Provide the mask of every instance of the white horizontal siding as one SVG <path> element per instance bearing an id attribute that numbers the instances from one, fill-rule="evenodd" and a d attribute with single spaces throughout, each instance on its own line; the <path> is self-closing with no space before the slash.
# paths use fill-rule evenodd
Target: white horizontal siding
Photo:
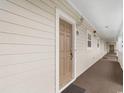
<path id="1" fill-rule="evenodd" d="M 51 7 L 47 5 L 48 1 L 37 0 L 1 0 L 0 3 L 0 55 L 0 92 L 3 93 L 42 93 L 40 92 L 49 93 L 55 93 L 55 7 Z"/>
<path id="2" fill-rule="evenodd" d="M 79 34 L 78 36 L 77 34 L 77 40 L 76 38 L 77 42 L 77 45 L 76 43 L 77 49 L 77 55 L 76 53 L 77 61 L 77 65 L 76 63 L 77 67 L 77 76 L 78 76 L 84 72 L 91 66 L 95 63 L 102 57 L 107 53 L 107 50 L 104 50 L 104 43 L 105 43 L 104 41 L 100 39 L 101 41 L 100 46 L 101 47 L 97 48 L 97 40 L 98 36 L 94 37 L 94 35 L 92 31 L 92 28 L 84 28 L 87 27 L 88 24 L 84 23 L 86 24 L 81 26 L 83 27 L 78 28 Z M 87 37 L 87 33 L 90 33 L 91 34 L 92 44 L 90 50 L 87 46 L 87 39 L 88 41 Z"/>
<path id="3" fill-rule="evenodd" d="M 53 39 L 51 40 L 55 39 L 54 34 L 55 36 L 55 32 L 54 31 L 48 32 L 40 30 L 29 28 L 22 26 L 18 25 L 5 22 L 1 22 L 0 20 L 0 29 L 1 27 L 0 32 L 3 33 L 14 34 L 12 35 L 16 34 L 21 36 L 25 36 L 34 38 L 49 39 Z"/>
<path id="4" fill-rule="evenodd" d="M 46 61 L 46 64 L 43 65 L 42 63 L 42 67 L 29 70 L 29 71 L 22 72 L 17 74 L 15 74 L 11 76 L 9 76 L 5 78 L 5 77 L 2 79 L 0 81 L 1 92 L 4 93 L 17 93 L 15 92 L 22 93 L 33 93 L 38 92 L 36 93 L 41 93 L 41 91 L 45 92 L 46 93 L 51 91 L 51 89 L 54 89 L 54 86 L 50 86 L 53 85 L 53 81 L 49 80 L 49 76 L 53 76 L 53 73 L 40 73 L 44 70 L 46 70 L 45 66 L 46 67 L 47 65 L 47 68 L 48 66 L 47 71 L 52 72 L 53 72 L 53 69 L 51 69 L 51 66 L 54 66 L 50 64 L 48 65 Z M 42 81 L 41 79 L 42 77 Z"/>

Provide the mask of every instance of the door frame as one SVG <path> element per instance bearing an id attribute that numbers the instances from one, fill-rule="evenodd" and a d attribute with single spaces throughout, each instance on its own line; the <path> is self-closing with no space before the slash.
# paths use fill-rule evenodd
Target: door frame
<path id="1" fill-rule="evenodd" d="M 57 8 L 56 9 L 56 51 L 55 49 L 56 52 L 56 56 L 55 54 L 56 58 L 56 65 L 55 63 L 56 67 L 56 77 L 55 75 L 56 79 L 56 83 L 55 81 L 56 89 L 56 93 L 60 93 L 66 88 L 73 82 L 76 80 L 76 22 L 73 18 L 63 11 Z M 59 89 L 59 20 L 60 18 L 66 21 L 66 22 L 70 22 L 68 23 L 72 24 L 72 31 L 73 29 L 72 36 L 72 43 L 73 51 L 72 49 L 73 55 L 73 61 L 72 59 L 73 65 L 73 79 L 66 85 L 61 89 Z"/>

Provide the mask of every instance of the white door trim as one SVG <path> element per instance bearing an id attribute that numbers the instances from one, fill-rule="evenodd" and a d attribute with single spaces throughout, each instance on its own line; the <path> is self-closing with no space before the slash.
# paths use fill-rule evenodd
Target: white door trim
<path id="1" fill-rule="evenodd" d="M 55 81 L 56 85 L 56 93 L 61 93 L 61 91 L 62 91 L 66 88 L 73 82 L 75 81 L 76 77 L 76 21 L 70 16 L 61 10 L 60 9 L 56 9 L 56 83 Z M 74 71 L 73 76 L 74 76 L 72 81 L 71 81 L 65 86 L 61 89 L 59 89 L 59 20 L 60 18 L 70 23 L 71 25 L 72 23 L 73 29 L 73 37 L 72 42 L 73 40 L 72 44 L 73 42 L 73 71 L 74 69 L 73 73 Z"/>

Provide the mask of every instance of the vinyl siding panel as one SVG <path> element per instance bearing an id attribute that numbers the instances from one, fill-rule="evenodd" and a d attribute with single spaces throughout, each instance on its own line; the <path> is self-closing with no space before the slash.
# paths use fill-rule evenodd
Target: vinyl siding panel
<path id="1" fill-rule="evenodd" d="M 0 3 L 0 55 L 0 61 L 1 59 L 0 66 L 0 92 L 5 93 L 42 93 L 40 92 L 49 93 L 54 93 L 55 91 L 55 7 L 51 8 L 47 5 L 43 4 L 40 0 L 37 0 L 37 2 L 34 2 L 34 0 L 19 0 L 21 1 L 15 0 L 1 0 Z"/>

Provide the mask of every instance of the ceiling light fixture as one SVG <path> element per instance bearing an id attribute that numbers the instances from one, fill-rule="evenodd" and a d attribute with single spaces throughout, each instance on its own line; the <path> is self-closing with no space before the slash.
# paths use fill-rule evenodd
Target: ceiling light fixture
<path id="1" fill-rule="evenodd" d="M 76 25 L 77 27 L 82 25 L 84 20 L 83 16 L 82 18 L 81 16 L 80 20 Z"/>
<path id="2" fill-rule="evenodd" d="M 77 28 L 81 27 L 83 23 L 84 19 L 85 18 L 81 17 L 80 20 L 76 25 Z M 77 35 L 79 35 L 79 30 L 77 30 Z"/>
<path id="3" fill-rule="evenodd" d="M 105 28 L 109 28 L 109 26 L 105 26 Z"/>
<path id="4" fill-rule="evenodd" d="M 96 30 L 94 30 L 93 32 L 94 34 L 94 38 L 96 35 Z"/>

